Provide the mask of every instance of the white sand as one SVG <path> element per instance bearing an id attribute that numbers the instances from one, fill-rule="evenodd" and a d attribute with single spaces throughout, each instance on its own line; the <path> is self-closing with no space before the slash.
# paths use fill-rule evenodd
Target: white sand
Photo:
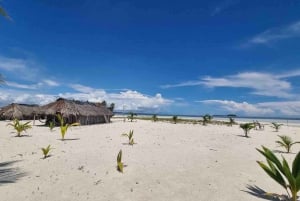
<path id="1" fill-rule="evenodd" d="M 113 201 L 233 201 L 248 201 L 263 200 L 247 193 L 247 185 L 257 186 L 266 191 L 277 193 L 286 193 L 281 187 L 267 176 L 265 172 L 256 164 L 256 160 L 265 160 L 254 148 L 264 145 L 272 149 L 279 150 L 284 149 L 276 147 L 275 141 L 278 134 L 290 135 L 294 140 L 300 141 L 300 128 L 283 126 L 277 134 L 270 126 L 266 126 L 264 131 L 251 130 L 249 138 L 241 137 L 243 131 L 237 126 L 232 127 L 212 125 L 207 126 L 186 124 L 176 124 L 146 121 L 130 122 L 125 123 L 121 120 L 115 119 L 113 123 L 97 125 L 74 127 L 70 129 L 66 135 L 66 139 L 79 139 L 73 140 L 60 141 L 60 133 L 57 127 L 52 133 L 47 127 L 35 126 L 27 132 L 29 137 L 14 137 L 12 128 L 6 126 L 7 122 L 0 122 L 0 162 L 20 160 L 11 167 L 17 167 L 28 174 L 14 183 L 0 184 L 0 200 L 7 201 L 19 200 L 38 201 L 82 201 L 86 200 Z M 123 149 L 123 161 L 127 165 L 123 174 L 116 171 L 116 159 L 119 149 Z M 134 138 L 137 144 L 132 147 L 126 144 L 128 139 L 119 135 L 134 129 Z M 54 148 L 51 152 L 51 157 L 42 160 L 41 147 L 46 147 L 49 143 Z M 300 149 L 300 145 L 296 144 L 292 149 L 293 154 L 282 154 L 290 161 Z"/>

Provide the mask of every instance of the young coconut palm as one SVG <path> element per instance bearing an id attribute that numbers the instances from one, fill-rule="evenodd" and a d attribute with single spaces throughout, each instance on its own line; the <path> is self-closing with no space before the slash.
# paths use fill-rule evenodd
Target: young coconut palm
<path id="1" fill-rule="evenodd" d="M 283 156 L 282 158 L 282 162 L 278 159 L 272 151 L 267 148 L 263 146 L 262 145 L 262 150 L 258 149 L 257 150 L 265 157 L 267 161 L 267 165 L 261 161 L 257 161 L 257 162 L 262 169 L 273 179 L 284 188 L 287 192 L 288 196 L 291 201 L 297 201 L 297 194 L 300 189 L 300 152 L 298 152 L 292 164 L 292 171 L 290 168 L 285 158 Z M 275 196 L 280 197 L 280 195 L 274 194 L 272 195 Z"/>
<path id="2" fill-rule="evenodd" d="M 212 119 L 213 117 L 211 115 L 207 114 L 202 117 L 203 119 L 203 125 L 207 125 L 207 123 L 209 123 Z"/>
<path id="3" fill-rule="evenodd" d="M 178 120 L 178 115 L 177 117 L 176 115 L 172 117 L 173 123 L 176 124 Z"/>
<path id="4" fill-rule="evenodd" d="M 128 119 L 132 122 L 133 122 L 134 118 L 134 116 L 137 116 L 137 114 L 130 112 L 132 113 L 129 113 Z"/>
<path id="5" fill-rule="evenodd" d="M 285 148 L 288 154 L 289 152 L 290 154 L 290 148 L 291 150 L 292 145 L 299 143 L 300 143 L 300 142 L 293 142 L 293 140 L 288 136 L 282 135 L 278 135 L 278 136 L 280 139 L 280 141 L 276 141 L 276 143 L 280 146 Z"/>
<path id="6" fill-rule="evenodd" d="M 123 133 L 122 136 L 124 136 L 128 137 L 129 141 L 129 145 L 131 145 L 135 144 L 133 137 L 133 130 L 130 130 L 128 134 L 127 133 Z"/>
<path id="7" fill-rule="evenodd" d="M 66 139 L 64 138 L 67 131 L 69 127 L 75 126 L 79 126 L 81 124 L 77 123 L 69 124 L 65 124 L 64 121 L 63 116 L 62 118 L 61 114 L 57 114 L 57 117 L 60 122 L 60 128 L 62 139 L 62 140 Z"/>
<path id="8" fill-rule="evenodd" d="M 49 122 L 49 127 L 50 131 L 54 131 L 53 130 L 55 126 L 55 122 L 54 121 L 50 121 L 52 122 Z"/>
<path id="9" fill-rule="evenodd" d="M 23 124 L 21 123 L 20 122 L 18 119 L 14 119 L 12 123 L 7 124 L 7 126 L 11 126 L 15 129 L 17 133 L 17 137 L 21 137 L 21 134 L 23 131 L 26 132 L 26 130 L 32 128 L 32 126 L 28 124 L 32 123 L 30 121 Z"/>
<path id="10" fill-rule="evenodd" d="M 49 153 L 51 149 L 52 149 L 50 145 L 49 145 L 45 148 L 41 148 L 42 151 L 44 156 L 44 159 L 50 156 Z"/>
<path id="11" fill-rule="evenodd" d="M 229 117 L 229 125 L 232 126 L 233 124 L 237 124 L 236 123 L 233 117 Z"/>
<path id="12" fill-rule="evenodd" d="M 256 126 L 252 123 L 243 123 L 245 124 L 240 124 L 240 129 L 241 127 L 244 131 L 245 137 L 248 137 L 248 132 L 249 134 L 250 130 L 254 128 Z"/>
<path id="13" fill-rule="evenodd" d="M 155 122 L 158 120 L 157 115 L 155 113 L 152 117 L 152 121 Z"/>
<path id="14" fill-rule="evenodd" d="M 117 156 L 117 170 L 122 173 L 123 173 L 124 163 L 123 165 L 122 158 L 122 150 L 120 150 Z"/>
<path id="15" fill-rule="evenodd" d="M 278 124 L 274 122 L 272 122 L 272 126 L 271 127 L 275 129 L 276 132 L 278 132 L 280 127 L 284 124 Z"/>

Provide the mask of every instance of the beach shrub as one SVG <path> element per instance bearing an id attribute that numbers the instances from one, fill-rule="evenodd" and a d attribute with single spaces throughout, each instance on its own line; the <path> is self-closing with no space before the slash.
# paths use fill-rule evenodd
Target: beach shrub
<path id="1" fill-rule="evenodd" d="M 278 124 L 274 122 L 272 122 L 272 126 L 271 127 L 275 129 L 276 132 L 278 132 L 280 127 L 284 124 Z"/>
<path id="2" fill-rule="evenodd" d="M 174 124 L 176 124 L 178 120 L 178 115 L 177 117 L 176 115 L 172 117 L 172 120 Z"/>
<path id="3" fill-rule="evenodd" d="M 256 150 L 258 151 L 266 158 L 267 164 L 264 163 L 260 161 L 256 161 L 262 169 L 274 180 L 279 184 L 286 190 L 291 201 L 297 201 L 297 194 L 300 189 L 300 152 L 297 154 L 292 164 L 292 169 L 290 169 L 289 165 L 284 157 L 282 157 L 282 162 L 278 159 L 274 153 L 266 147 L 262 146 L 262 150 L 258 149 Z"/>
<path id="4" fill-rule="evenodd" d="M 23 124 L 21 123 L 20 122 L 18 119 L 14 119 L 12 123 L 8 123 L 7 126 L 11 126 L 15 129 L 17 133 L 17 137 L 20 137 L 22 132 L 24 132 L 22 131 L 26 132 L 26 130 L 32 128 L 32 126 L 28 124 L 32 123 L 30 121 Z"/>
<path id="5" fill-rule="evenodd" d="M 129 143 L 129 145 L 131 145 L 135 144 L 133 137 L 133 130 L 130 130 L 128 134 L 127 133 L 123 133 L 122 136 L 124 136 L 128 137 Z"/>
<path id="6" fill-rule="evenodd" d="M 292 141 L 291 137 L 283 135 L 278 135 L 278 136 L 280 139 L 280 141 L 276 141 L 276 143 L 280 146 L 285 148 L 287 153 L 290 153 L 290 148 L 291 150 L 292 145 L 299 143 L 300 143 L 300 142 L 293 142 L 293 139 Z"/>
<path id="7" fill-rule="evenodd" d="M 48 157 L 49 157 L 49 153 L 51 149 L 52 149 L 50 145 L 46 146 L 48 147 L 42 148 L 41 149 L 44 156 L 44 159 Z"/>
<path id="8" fill-rule="evenodd" d="M 122 161 L 122 150 L 120 150 L 117 156 L 117 170 L 122 173 L 123 173 L 123 169 L 124 165 Z"/>
<path id="9" fill-rule="evenodd" d="M 236 123 L 233 117 L 229 117 L 229 125 L 232 126 L 233 124 L 237 124 Z"/>
<path id="10" fill-rule="evenodd" d="M 244 131 L 245 137 L 248 137 L 248 135 L 251 129 L 252 129 L 256 126 L 252 123 L 243 123 L 245 124 L 240 124 L 240 129 L 241 127 Z"/>
<path id="11" fill-rule="evenodd" d="M 65 138 L 65 134 L 66 134 L 69 127 L 75 126 L 79 126 L 81 124 L 77 123 L 69 124 L 65 124 L 64 119 L 61 115 L 62 114 L 57 114 L 57 117 L 60 123 L 60 128 L 62 139 L 63 141 Z"/>

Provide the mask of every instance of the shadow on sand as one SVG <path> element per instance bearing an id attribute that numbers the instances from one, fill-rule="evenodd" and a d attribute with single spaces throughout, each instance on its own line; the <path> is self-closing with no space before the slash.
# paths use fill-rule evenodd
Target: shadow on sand
<path id="1" fill-rule="evenodd" d="M 288 196 L 284 195 L 280 195 L 273 193 L 269 193 L 267 192 L 255 185 L 248 185 L 246 186 L 247 190 L 241 190 L 253 196 L 267 200 L 272 201 L 287 201 L 289 200 Z"/>
<path id="2" fill-rule="evenodd" d="M 19 168 L 11 167 L 14 163 L 18 162 L 20 161 L 7 161 L 9 162 L 4 162 L 0 163 L 0 186 L 9 183 L 14 183 L 20 178 L 26 176 L 26 173 L 22 172 L 21 172 Z"/>

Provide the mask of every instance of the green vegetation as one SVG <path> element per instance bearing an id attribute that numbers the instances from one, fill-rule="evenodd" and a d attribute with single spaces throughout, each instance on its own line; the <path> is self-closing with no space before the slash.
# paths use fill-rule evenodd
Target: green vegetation
<path id="1" fill-rule="evenodd" d="M 49 144 L 46 148 L 41 148 L 42 151 L 44 156 L 44 159 L 48 157 L 49 157 L 49 153 L 52 148 L 51 148 Z"/>
<path id="2" fill-rule="evenodd" d="M 240 124 L 240 129 L 241 127 L 244 131 L 245 137 L 248 137 L 248 135 L 251 129 L 255 128 L 255 125 L 252 123 L 243 123 L 245 124 Z"/>
<path id="3" fill-rule="evenodd" d="M 229 117 L 229 126 L 232 126 L 233 124 L 237 124 L 236 123 L 233 117 Z"/>
<path id="4" fill-rule="evenodd" d="M 176 124 L 178 120 L 178 115 L 177 117 L 176 115 L 172 117 L 172 120 L 174 124 Z"/>
<path id="5" fill-rule="evenodd" d="M 129 113 L 128 118 L 127 116 L 128 120 L 130 120 L 132 123 L 134 119 L 135 118 L 133 117 L 138 115 L 135 113 L 131 113 L 133 112 Z"/>
<path id="6" fill-rule="evenodd" d="M 129 143 L 129 145 L 131 145 L 135 144 L 133 137 L 133 130 L 130 130 L 128 134 L 127 133 L 123 133 L 122 136 L 124 136 L 128 137 Z"/>
<path id="7" fill-rule="evenodd" d="M 157 115 L 155 114 L 153 115 L 152 116 L 152 121 L 154 122 L 158 121 Z"/>
<path id="8" fill-rule="evenodd" d="M 28 124 L 32 123 L 30 121 L 23 124 L 21 123 L 20 122 L 18 119 L 14 119 L 12 123 L 7 124 L 7 126 L 11 126 L 15 129 L 17 133 L 17 137 L 21 137 L 21 134 L 23 131 L 26 132 L 26 130 L 32 128 L 32 126 Z"/>
<path id="9" fill-rule="evenodd" d="M 280 146 L 285 148 L 287 153 L 290 153 L 290 148 L 291 150 L 292 145 L 299 143 L 300 143 L 300 142 L 293 142 L 291 138 L 288 136 L 282 135 L 278 135 L 278 136 L 280 139 L 280 141 L 276 141 L 276 143 Z"/>
<path id="10" fill-rule="evenodd" d="M 122 150 L 120 150 L 117 156 L 117 170 L 122 173 L 123 173 L 123 169 L 124 165 L 122 161 Z"/>
<path id="11" fill-rule="evenodd" d="M 203 125 L 207 125 L 207 123 L 210 123 L 213 117 L 211 115 L 207 114 L 202 117 L 203 119 Z"/>
<path id="12" fill-rule="evenodd" d="M 262 150 L 258 149 L 257 150 L 265 157 L 267 161 L 267 165 L 261 161 L 257 161 L 257 162 L 262 169 L 274 180 L 284 188 L 287 192 L 288 196 L 291 201 L 297 201 L 297 194 L 300 189 L 300 152 L 297 154 L 292 164 L 292 171 L 290 168 L 285 158 L 283 156 L 282 158 L 282 162 L 278 159 L 272 151 L 267 148 L 263 146 L 262 145 Z"/>
<path id="13" fill-rule="evenodd" d="M 64 121 L 63 116 L 62 118 L 61 114 L 58 114 L 57 117 L 60 122 L 60 128 L 62 139 L 63 140 L 65 139 L 65 135 L 69 127 L 75 126 L 79 126 L 81 124 L 77 123 L 69 124 L 65 124 Z"/>
<path id="14" fill-rule="evenodd" d="M 280 127 L 284 124 L 278 124 L 274 122 L 272 122 L 272 126 L 271 127 L 275 129 L 276 132 L 278 132 Z"/>
<path id="15" fill-rule="evenodd" d="M 51 121 L 50 123 L 49 121 L 49 127 L 50 131 L 54 131 L 53 130 L 55 126 L 55 122 Z"/>

